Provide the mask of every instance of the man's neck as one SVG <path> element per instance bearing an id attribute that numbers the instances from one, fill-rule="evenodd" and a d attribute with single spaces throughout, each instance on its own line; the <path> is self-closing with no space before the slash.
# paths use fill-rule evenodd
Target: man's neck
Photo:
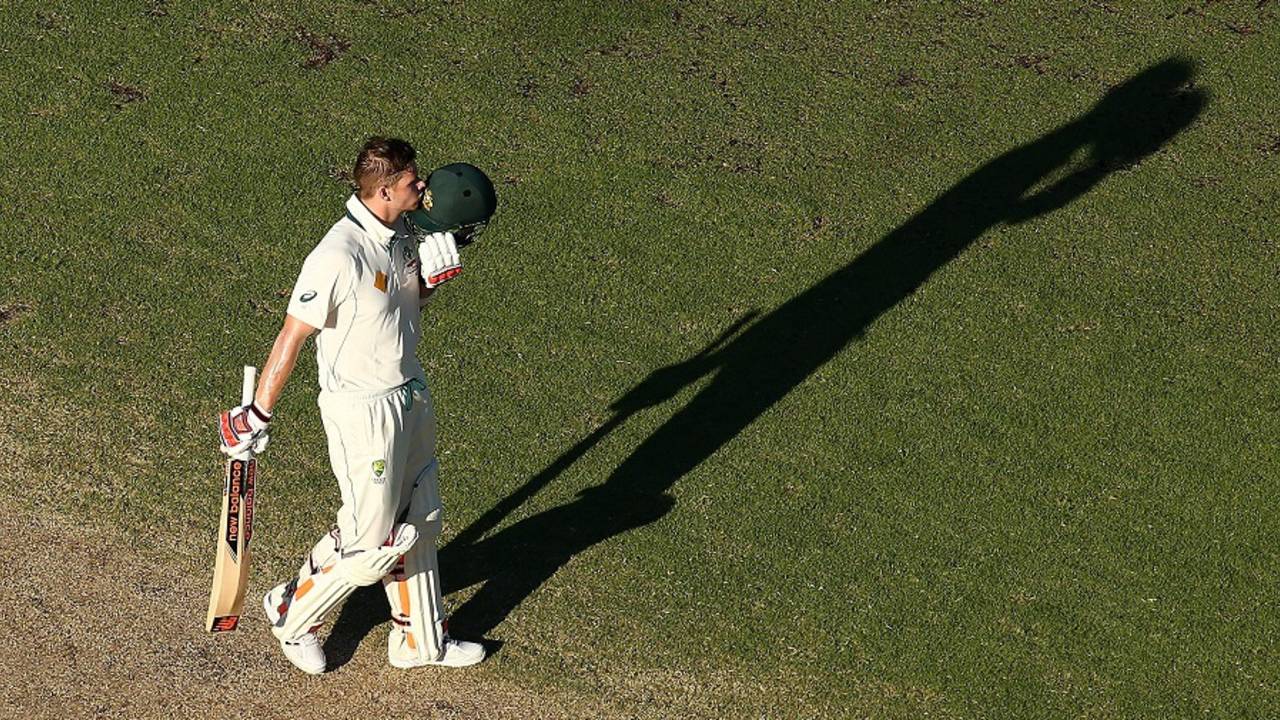
<path id="1" fill-rule="evenodd" d="M 389 204 L 381 202 L 376 199 L 367 202 L 361 199 L 361 201 L 369 212 L 385 226 L 389 229 L 393 229 L 394 223 L 398 220 L 400 213 L 394 211 Z"/>

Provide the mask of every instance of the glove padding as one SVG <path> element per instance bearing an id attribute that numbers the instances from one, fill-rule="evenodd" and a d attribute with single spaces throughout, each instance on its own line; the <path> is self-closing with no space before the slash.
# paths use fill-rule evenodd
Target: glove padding
<path id="1" fill-rule="evenodd" d="M 260 453 L 264 450 L 269 440 L 269 424 L 272 416 L 252 403 L 248 405 L 239 406 L 220 413 L 219 424 L 222 451 L 230 456 L 238 455 L 251 448 L 254 454 Z"/>
<path id="2" fill-rule="evenodd" d="M 427 288 L 434 288 L 460 274 L 462 270 L 461 262 L 455 238 L 452 232 L 436 232 L 420 236 L 419 252 L 422 278 Z"/>

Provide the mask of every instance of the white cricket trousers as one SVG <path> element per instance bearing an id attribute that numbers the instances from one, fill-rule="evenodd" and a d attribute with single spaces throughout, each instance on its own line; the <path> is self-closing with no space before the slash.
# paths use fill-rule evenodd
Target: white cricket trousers
<path id="1" fill-rule="evenodd" d="M 318 402 L 327 439 L 332 470 L 339 484 L 342 502 L 337 518 L 342 553 L 377 548 L 387 540 L 393 525 L 409 505 L 415 484 L 434 460 L 436 449 L 436 429 L 432 399 L 424 382 L 416 380 L 392 390 L 375 393 L 321 393 Z M 422 479 L 439 485 L 434 473 L 426 473 Z M 425 490 L 438 499 L 438 486 Z"/>
<path id="2" fill-rule="evenodd" d="M 357 551 L 378 551 L 390 538 L 391 528 L 399 522 L 412 523 L 418 530 L 411 569 L 406 558 L 398 558 L 382 581 L 397 624 L 391 634 L 389 653 L 403 644 L 418 655 L 434 661 L 443 651 L 445 636 L 435 545 L 439 532 L 441 511 L 435 455 L 435 422 L 430 394 L 422 380 L 415 380 L 394 390 L 377 393 L 322 393 L 318 402 L 328 439 L 331 466 L 340 487 L 342 504 L 337 516 L 337 528 L 321 538 L 303 560 L 296 579 L 274 588 L 264 601 L 270 618 L 273 606 L 279 617 L 273 630 L 281 640 L 292 640 L 319 627 L 325 615 L 351 592 L 355 586 L 318 585 L 315 578 L 325 576 L 340 562 L 352 562 Z M 405 517 L 410 505 L 420 517 Z"/>

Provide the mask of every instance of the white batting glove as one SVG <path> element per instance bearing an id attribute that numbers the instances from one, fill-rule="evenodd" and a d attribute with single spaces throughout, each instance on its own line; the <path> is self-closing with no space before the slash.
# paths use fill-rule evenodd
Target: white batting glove
<path id="1" fill-rule="evenodd" d="M 460 274 L 462 270 L 461 262 L 455 238 L 451 232 L 435 232 L 420 237 L 419 252 L 421 263 L 421 275 L 427 288 L 434 288 Z"/>
<path id="2" fill-rule="evenodd" d="M 220 414 L 219 423 L 221 450 L 229 456 L 238 455 L 251 448 L 254 453 L 261 453 L 266 447 L 269 440 L 269 425 L 272 415 L 252 404 L 233 408 Z"/>

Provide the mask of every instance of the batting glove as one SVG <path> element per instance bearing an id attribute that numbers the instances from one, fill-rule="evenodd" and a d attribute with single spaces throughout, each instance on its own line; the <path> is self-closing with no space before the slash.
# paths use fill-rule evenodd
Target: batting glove
<path id="1" fill-rule="evenodd" d="M 268 428 L 272 415 L 251 403 L 233 408 L 220 414 L 219 426 L 222 452 L 232 456 L 242 453 L 251 448 L 254 453 L 261 453 L 267 445 L 269 439 Z"/>
<path id="2" fill-rule="evenodd" d="M 436 232 L 421 236 L 419 250 L 422 278 L 427 288 L 434 288 L 462 273 L 461 262 L 455 238 L 452 232 Z"/>

